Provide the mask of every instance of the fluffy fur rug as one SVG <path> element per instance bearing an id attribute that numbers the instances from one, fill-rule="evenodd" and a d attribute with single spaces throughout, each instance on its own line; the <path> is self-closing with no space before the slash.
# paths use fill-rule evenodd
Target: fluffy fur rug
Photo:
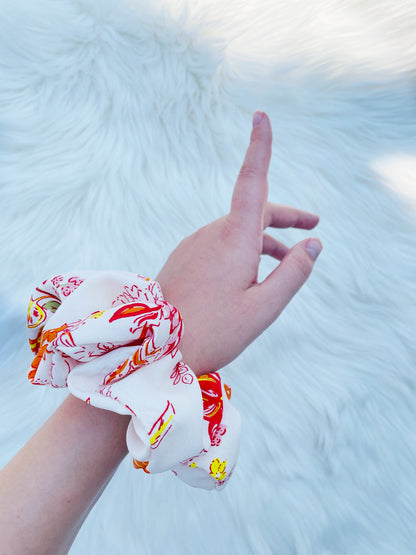
<path id="1" fill-rule="evenodd" d="M 239 464 L 224 492 L 192 490 L 169 473 L 150 476 L 133 469 L 130 458 L 125 460 L 78 535 L 70 554 L 217 555 L 320 554 L 403 555 L 416 553 L 416 347 L 416 248 L 415 203 L 416 163 L 415 48 L 416 8 L 413 1 L 276 0 L 179 1 L 49 0 L 0 2 L 0 93 L 1 273 L 0 462 L 3 466 L 62 401 L 66 392 L 31 386 L 26 377 L 31 356 L 26 338 L 25 311 L 32 286 L 52 273 L 80 269 L 126 269 L 154 277 L 171 250 L 185 236 L 228 211 L 232 190 L 248 144 L 252 114 L 257 107 L 268 113 L 275 132 L 269 178 L 270 200 L 320 213 L 321 221 L 315 232 L 288 230 L 275 235 L 289 243 L 317 234 L 325 245 L 311 278 L 275 324 L 222 373 L 233 387 L 233 402 L 244 417 Z M 262 261 L 262 277 L 273 268 L 273 260 Z"/>

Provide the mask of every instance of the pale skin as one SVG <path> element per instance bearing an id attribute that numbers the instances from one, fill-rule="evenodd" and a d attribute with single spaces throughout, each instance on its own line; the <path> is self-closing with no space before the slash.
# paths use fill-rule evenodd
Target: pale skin
<path id="1" fill-rule="evenodd" d="M 180 310 L 185 326 L 180 348 L 184 361 L 199 375 L 220 369 L 234 359 L 274 321 L 307 279 L 322 248 L 319 239 L 309 238 L 289 248 L 263 231 L 268 227 L 313 229 L 320 217 L 301 210 L 267 202 L 268 191 L 267 176 L 271 156 L 272 132 L 269 117 L 263 113 L 262 122 L 252 130 L 249 146 L 234 189 L 230 212 L 183 240 L 171 254 L 155 280 L 160 283 L 165 299 Z M 126 454 L 125 434 L 130 418 L 88 405 L 70 394 L 57 410 L 0 473 L 0 552 L 12 555 L 38 555 L 67 553 L 83 522 Z M 261 284 L 257 280 L 259 263 L 262 253 L 282 261 Z"/>

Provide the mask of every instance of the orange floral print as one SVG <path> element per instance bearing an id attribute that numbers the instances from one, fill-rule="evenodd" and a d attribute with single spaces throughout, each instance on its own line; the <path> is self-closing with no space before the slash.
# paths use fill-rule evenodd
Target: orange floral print
<path id="1" fill-rule="evenodd" d="M 38 348 L 35 356 L 31 364 L 31 368 L 28 374 L 28 378 L 33 384 L 34 382 L 35 376 L 41 361 L 48 353 L 50 354 L 53 352 L 47 348 L 51 346 L 52 341 L 58 338 L 58 336 L 64 331 L 67 338 L 67 341 L 70 345 L 75 346 L 70 330 L 68 328 L 67 324 L 64 324 L 58 328 L 54 328 L 49 330 L 44 330 L 41 335 Z"/>
<path id="2" fill-rule="evenodd" d="M 133 458 L 133 462 L 134 468 L 138 469 L 142 469 L 145 473 L 150 474 L 150 473 L 147 469 L 147 467 L 149 463 L 149 461 L 140 461 L 136 459 Z"/>
<path id="3" fill-rule="evenodd" d="M 230 387 L 226 384 L 224 382 L 224 388 L 226 395 L 229 401 L 231 398 L 231 387 Z"/>

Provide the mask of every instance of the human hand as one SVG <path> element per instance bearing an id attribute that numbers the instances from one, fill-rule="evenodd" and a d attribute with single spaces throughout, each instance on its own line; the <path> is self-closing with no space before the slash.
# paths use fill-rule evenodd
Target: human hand
<path id="1" fill-rule="evenodd" d="M 165 300 L 179 309 L 184 323 L 184 333 L 179 346 L 184 362 L 198 375 L 215 371 L 232 361 L 275 320 L 307 279 L 322 248 L 319 239 L 308 238 L 290 248 L 263 232 L 267 227 L 282 228 L 292 227 L 306 229 L 313 229 L 319 221 L 319 216 L 294 208 L 267 202 L 268 190 L 267 175 L 271 157 L 272 131 L 269 117 L 265 113 L 259 125 L 252 130 L 250 143 L 233 192 L 230 212 L 184 239 L 171 254 L 156 278 L 161 286 Z M 281 261 L 262 283 L 257 281 L 260 258 L 263 253 Z"/>

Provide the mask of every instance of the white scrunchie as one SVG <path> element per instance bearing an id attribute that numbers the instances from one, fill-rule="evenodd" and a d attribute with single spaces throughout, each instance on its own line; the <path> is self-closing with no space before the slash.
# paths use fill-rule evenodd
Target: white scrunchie
<path id="1" fill-rule="evenodd" d="M 33 384 L 67 387 L 72 394 L 96 407 L 131 416 L 126 436 L 127 446 L 136 468 L 141 468 L 147 473 L 163 472 L 170 469 L 181 479 L 192 486 L 207 489 L 221 488 L 231 476 L 237 460 L 240 435 L 240 415 L 230 402 L 231 391 L 216 372 L 198 377 L 184 364 L 178 346 L 184 328 L 179 311 L 164 300 L 159 283 L 142 276 L 123 271 L 85 272 L 75 275 L 63 274 L 46 280 L 36 288 L 30 299 L 27 321 L 30 345 L 35 355 L 28 377 Z"/>

